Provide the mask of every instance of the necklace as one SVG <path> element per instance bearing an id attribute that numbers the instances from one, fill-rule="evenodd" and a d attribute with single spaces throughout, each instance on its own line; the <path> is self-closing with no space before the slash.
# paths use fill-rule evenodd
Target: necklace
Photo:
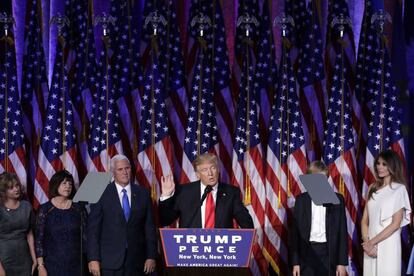
<path id="1" fill-rule="evenodd" d="M 13 210 L 17 209 L 20 205 L 20 204 L 18 201 L 15 205 L 14 203 L 14 206 L 10 207 L 6 206 L 6 203 L 3 204 L 6 211 L 9 212 L 12 210 Z"/>
<path id="2" fill-rule="evenodd" d="M 52 202 L 57 208 L 62 209 L 68 209 L 71 202 L 71 201 L 67 199 L 61 202 L 57 201 L 54 197 L 52 200 L 54 202 Z"/>

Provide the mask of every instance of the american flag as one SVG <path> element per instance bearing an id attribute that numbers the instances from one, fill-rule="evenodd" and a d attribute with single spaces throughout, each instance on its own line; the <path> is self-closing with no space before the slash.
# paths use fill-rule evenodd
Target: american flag
<path id="1" fill-rule="evenodd" d="M 87 171 L 109 171 L 109 164 L 110 158 L 119 153 L 123 153 L 121 141 L 120 128 L 120 117 L 118 113 L 118 107 L 116 104 L 115 88 L 112 79 L 112 67 L 109 62 L 108 54 L 109 48 L 107 37 L 104 37 L 104 46 L 101 52 L 98 64 L 98 72 L 97 77 L 100 81 L 96 96 L 92 108 L 93 111 L 91 117 L 91 130 L 89 140 L 89 155 L 92 161 Z"/>
<path id="2" fill-rule="evenodd" d="M 338 0 L 334 1 L 328 1 L 328 24 L 330 24 L 330 28 L 327 29 L 326 52 L 327 56 L 325 60 L 330 64 L 328 66 L 332 67 L 335 65 L 330 62 L 335 60 L 335 54 L 341 50 L 335 45 L 337 45 L 336 41 L 341 38 L 344 43 L 343 45 L 345 65 L 348 70 L 346 78 L 351 79 L 350 77 L 353 73 L 352 71 L 355 60 L 355 54 L 354 37 L 353 33 L 352 26 L 348 25 L 346 20 L 350 18 L 348 4 L 345 0 Z M 343 37 L 340 37 L 339 27 L 341 24 L 343 27 Z M 341 18 L 345 20 L 345 22 L 341 22 Z"/>
<path id="3" fill-rule="evenodd" d="M 390 148 L 396 151 L 400 156 L 402 160 L 405 160 L 404 145 L 401 131 L 400 108 L 397 102 L 397 91 L 392 78 L 390 59 L 388 53 L 387 46 L 384 42 L 384 36 L 377 33 L 376 25 L 371 23 L 373 9 L 371 6 L 371 0 L 367 4 L 364 16 L 369 23 L 366 29 L 366 33 L 365 48 L 359 50 L 365 54 L 358 57 L 361 59 L 361 69 L 365 75 L 364 86 L 360 88 L 360 94 L 364 93 L 364 105 L 366 108 L 366 116 L 369 120 L 367 136 L 367 144 L 364 171 L 364 180 L 362 189 L 362 193 L 365 198 L 369 185 L 375 181 L 373 166 L 374 159 L 381 151 Z"/>
<path id="4" fill-rule="evenodd" d="M 232 168 L 233 166 L 232 184 L 239 187 L 244 197 L 244 202 L 252 217 L 257 234 L 258 240 L 253 246 L 254 261 L 251 265 L 251 270 L 254 275 L 267 274 L 267 263 L 262 254 L 263 242 L 263 231 L 265 211 L 265 196 L 263 150 L 260 140 L 258 119 L 259 107 L 254 88 L 254 66 L 249 45 L 244 43 L 246 54 L 243 61 L 239 91 L 239 96 L 237 112 L 237 117 L 233 155 Z"/>
<path id="5" fill-rule="evenodd" d="M 326 95 L 324 84 L 325 75 L 323 61 L 323 50 L 317 3 L 318 1 L 313 0 L 306 6 L 305 1 L 300 1 L 302 10 L 305 9 L 304 22 L 304 27 L 302 31 L 299 48 L 297 79 L 300 85 L 300 97 L 302 113 L 310 115 L 303 118 L 305 119 L 304 132 L 307 143 L 307 155 L 310 160 L 314 160 L 320 158 L 322 154 L 322 150 L 323 132 L 325 123 Z"/>
<path id="6" fill-rule="evenodd" d="M 264 159 L 259 164 L 265 168 L 265 156 L 266 152 L 262 150 L 267 147 L 268 139 L 268 132 L 270 125 L 271 108 L 273 100 L 273 96 L 276 90 L 277 82 L 277 72 L 275 58 L 275 52 L 273 40 L 272 23 L 269 14 L 269 2 L 264 0 L 263 4 L 262 13 L 259 23 L 259 35 L 257 43 L 258 50 L 257 55 L 257 61 L 255 70 L 254 85 L 254 95 L 260 107 L 259 117 L 259 136 L 261 147 L 261 156 Z M 266 211 L 266 192 L 265 185 L 266 181 L 262 178 L 261 184 L 263 185 L 262 189 L 257 190 L 261 192 L 257 194 L 261 204 L 258 209 L 257 212 L 263 220 L 260 221 L 260 227 L 258 233 L 262 236 L 258 238 L 258 243 L 262 252 L 257 252 L 255 247 L 255 255 L 260 259 L 262 255 L 273 265 L 273 269 L 276 270 L 275 263 L 270 261 L 272 259 L 264 245 L 266 240 L 268 241 L 268 237 L 265 236 L 265 218 L 266 214 L 261 215 L 261 212 Z M 262 274 L 266 274 L 265 271 L 261 268 Z M 265 174 L 265 169 L 260 172 Z M 260 261 L 260 267 L 264 266 Z M 265 175 L 261 174 L 261 175 L 265 179 Z"/>
<path id="7" fill-rule="evenodd" d="M 219 143 L 216 152 L 219 158 L 220 164 L 221 180 L 225 182 L 230 182 L 232 153 L 233 149 L 232 145 L 234 129 L 234 120 L 235 113 L 234 102 L 230 87 L 230 72 L 227 49 L 225 28 L 220 1 L 215 0 L 211 1 L 193 0 L 190 11 L 189 30 L 193 39 L 189 39 L 191 43 L 188 60 L 188 79 L 191 81 L 196 74 L 198 64 L 200 60 L 199 56 L 201 51 L 204 51 L 204 64 L 210 68 L 210 78 L 212 82 L 211 86 L 214 92 L 212 100 L 216 103 L 217 114 L 216 120 L 219 131 L 217 138 Z M 210 24 L 204 24 L 205 28 L 202 43 L 200 43 L 199 34 L 199 24 L 190 25 L 194 19 L 202 15 L 209 18 Z M 191 174 L 192 169 L 189 165 L 184 155 L 183 164 L 183 176 Z M 202 50 L 203 46 L 207 48 Z M 196 62 L 194 66 L 192 61 Z"/>
<path id="8" fill-rule="evenodd" d="M 158 23 L 157 30 L 158 41 L 165 42 L 166 47 L 161 47 L 157 46 L 159 50 L 159 65 L 161 66 L 158 70 L 161 74 L 163 79 L 162 89 L 166 91 L 164 96 L 167 106 L 168 114 L 169 118 L 168 123 L 170 137 L 174 144 L 174 173 L 177 179 L 181 174 L 181 163 L 184 143 L 187 103 L 187 96 L 185 87 L 184 68 L 184 64 L 176 11 L 176 3 L 170 0 L 165 3 L 162 1 L 146 1 L 145 5 L 144 14 L 145 18 L 154 13 L 165 18 L 167 24 L 165 25 Z M 149 20 L 146 29 L 142 32 L 144 38 L 141 42 L 141 49 L 145 48 L 143 59 L 148 64 L 152 58 L 148 56 L 151 51 L 151 38 L 154 31 L 151 23 Z"/>
<path id="9" fill-rule="evenodd" d="M 274 270 L 280 275 L 287 275 L 288 271 L 288 260 L 287 229 L 289 210 L 293 205 L 294 197 L 302 192 L 302 188 L 298 179 L 299 175 L 304 173 L 306 166 L 305 138 L 302 129 L 302 116 L 300 112 L 298 94 L 296 83 L 290 58 L 290 52 L 287 48 L 286 41 L 283 46 L 279 71 L 278 89 L 274 96 L 274 103 L 272 107 L 271 120 L 269 139 L 267 150 L 266 183 L 266 218 L 264 227 L 265 233 L 265 239 L 264 243 L 265 251 L 267 257 Z"/>
<path id="10" fill-rule="evenodd" d="M 0 73 L 0 155 L 0 172 L 6 171 L 16 173 L 20 180 L 22 185 L 26 186 L 27 178 L 23 126 L 23 115 L 20 104 L 15 57 L 14 41 L 9 35 L 2 38 L 0 49 L 3 54 L 0 58 L 1 62 Z"/>
<path id="11" fill-rule="evenodd" d="M 90 132 L 90 119 L 92 111 L 93 97 L 96 92 L 97 80 L 95 72 L 97 71 L 96 60 L 96 53 L 92 21 L 92 15 L 91 1 L 74 0 L 67 7 L 67 13 L 71 23 L 71 30 L 70 52 L 68 60 L 69 70 L 70 94 L 74 107 L 74 120 L 77 133 L 79 153 L 79 172 L 82 179 L 86 173 L 86 169 L 90 164 L 90 159 L 88 153 L 88 139 Z"/>
<path id="12" fill-rule="evenodd" d="M 374 159 L 382 151 L 386 149 L 392 149 L 397 153 L 403 162 L 405 168 L 406 163 L 404 147 L 404 143 L 401 126 L 401 108 L 398 101 L 398 91 L 395 86 L 392 71 L 392 66 L 387 47 L 385 34 L 376 32 L 373 36 L 372 45 L 374 53 L 372 62 L 375 64 L 373 68 L 373 84 L 370 88 L 368 99 L 370 99 L 368 106 L 370 109 L 370 114 L 371 118 L 368 129 L 368 137 L 365 162 L 363 194 L 365 198 L 368 187 L 373 182 L 374 176 Z M 403 265 L 406 266 L 411 246 L 409 239 L 408 229 L 404 228 L 402 234 L 402 247 Z M 377 22 L 373 25 L 376 26 Z"/>
<path id="13" fill-rule="evenodd" d="M 63 56 L 64 38 L 60 36 L 58 37 L 55 61 L 53 72 L 52 81 L 49 94 L 47 108 L 41 138 L 38 160 L 39 165 L 36 172 L 34 194 L 39 204 L 41 204 L 47 201 L 48 183 L 53 174 L 57 171 L 65 169 L 71 173 L 75 180 L 75 185 L 78 186 L 78 173 L 76 160 L 77 156 L 76 137 L 75 133 L 72 103 L 69 94 L 69 87 L 67 70 Z"/>
<path id="14" fill-rule="evenodd" d="M 167 8 L 167 35 L 166 39 L 167 43 L 167 50 L 161 53 L 161 61 L 165 70 L 166 101 L 169 118 L 169 124 L 170 136 L 174 146 L 174 172 L 177 180 L 181 174 L 181 162 L 183 153 L 185 132 L 185 125 L 187 116 L 186 112 L 188 108 L 188 99 L 186 91 L 186 87 L 184 67 L 184 62 L 180 37 L 180 32 L 178 26 L 175 1 L 169 0 Z"/>
<path id="15" fill-rule="evenodd" d="M 351 99 L 353 132 L 355 147 L 356 160 L 358 160 L 357 167 L 357 174 L 358 180 L 355 184 L 359 197 L 361 192 L 362 174 L 365 155 L 363 149 L 366 145 L 366 140 L 362 134 L 362 129 L 366 127 L 366 119 L 361 112 L 361 102 L 355 89 L 357 80 L 355 77 L 355 55 L 354 36 L 349 15 L 349 10 L 347 2 L 343 0 L 337 1 L 330 1 L 328 5 L 329 12 L 328 17 L 328 21 L 331 26 L 328 30 L 327 39 L 326 55 L 325 62 L 326 60 L 328 75 L 328 79 L 331 79 L 333 75 L 336 55 L 343 51 L 344 65 L 346 69 L 344 76 L 348 84 Z M 339 28 L 343 27 L 342 37 L 340 37 L 341 33 Z M 337 43 L 338 39 L 341 39 L 341 45 Z"/>
<path id="16" fill-rule="evenodd" d="M 217 114 L 217 124 L 219 131 L 219 158 L 221 162 L 220 176 L 222 181 L 230 182 L 230 177 L 232 170 L 231 164 L 233 148 L 232 144 L 234 132 L 235 110 L 234 105 L 234 101 L 230 87 L 230 71 L 225 28 L 221 5 L 220 1 L 216 0 L 211 0 L 210 9 L 212 12 L 212 18 L 211 18 L 214 29 L 211 42 L 207 45 L 211 53 L 210 63 L 213 71 L 212 78 L 214 81 L 214 99 L 216 104 Z"/>
<path id="17" fill-rule="evenodd" d="M 24 113 L 23 122 L 26 139 L 25 143 L 29 158 L 28 157 L 29 164 L 28 168 L 30 185 L 27 190 L 33 189 L 34 178 L 35 179 L 40 141 L 40 137 L 43 125 L 43 121 L 48 92 L 48 87 L 44 51 L 43 46 L 41 29 L 40 0 L 27 1 L 27 30 L 25 42 L 25 50 L 23 58 L 22 86 L 21 99 L 22 108 Z"/>
<path id="18" fill-rule="evenodd" d="M 236 25 L 236 29 L 235 48 L 237 57 L 237 61 L 234 65 L 233 70 L 238 70 L 239 72 L 236 76 L 240 84 L 241 77 L 243 64 L 243 58 L 245 55 L 246 49 L 244 46 L 244 42 L 249 38 L 249 43 L 252 47 L 250 48 L 255 48 L 258 37 L 260 34 L 259 30 L 259 26 L 254 23 L 255 19 L 258 23 L 260 19 L 259 12 L 259 6 L 256 0 L 243 0 L 238 3 L 238 12 L 237 10 L 238 17 Z M 254 56 L 254 51 L 252 53 Z"/>
<path id="19" fill-rule="evenodd" d="M 352 162 L 353 167 L 349 167 L 353 176 L 353 180 L 348 182 L 350 194 L 343 193 L 347 210 L 347 218 L 349 229 L 350 246 L 349 254 L 352 259 L 351 265 L 348 268 L 350 274 L 361 272 L 362 266 L 361 261 L 363 253 L 361 249 L 359 236 L 360 222 L 362 214 L 359 209 L 361 198 L 361 188 L 362 178 L 360 173 L 363 168 L 359 168 L 356 162 L 361 155 L 361 146 L 367 144 L 358 133 L 364 123 L 364 118 L 361 113 L 360 103 L 355 90 L 355 56 L 354 37 L 349 15 L 349 9 L 346 1 L 341 0 L 339 1 L 330 1 L 328 5 L 329 13 L 327 18 L 331 28 L 328 28 L 326 53 L 327 74 L 330 81 L 327 87 L 331 86 L 330 93 L 335 93 L 334 91 L 339 84 L 335 82 L 342 78 L 345 83 L 346 95 L 349 99 L 350 110 L 352 136 L 353 144 L 352 149 L 353 153 Z M 337 66 L 339 61 L 344 69 L 339 73 Z M 339 167 L 339 173 L 345 173 Z M 341 28 L 343 29 L 341 38 Z M 347 197 L 351 198 L 348 201 Z"/>
<path id="20" fill-rule="evenodd" d="M 112 52 L 111 61 L 112 66 L 111 70 L 113 77 L 113 86 L 116 88 L 117 94 L 115 99 L 118 107 L 121 125 L 119 126 L 124 154 L 136 161 L 135 159 L 138 154 L 139 116 L 139 112 L 141 105 L 138 87 L 142 78 L 141 65 L 141 60 L 139 52 L 138 25 L 134 23 L 133 11 L 135 10 L 135 5 L 140 5 L 139 1 L 135 1 L 125 0 L 110 0 L 110 14 L 116 18 L 115 25 L 110 25 L 109 34 L 111 37 Z"/>
<path id="21" fill-rule="evenodd" d="M 357 62 L 356 65 L 356 75 L 355 94 L 361 106 L 360 121 L 360 125 L 358 131 L 358 139 L 357 162 L 360 175 L 364 177 L 361 189 L 361 195 L 366 195 L 365 194 L 368 189 L 368 185 L 375 180 L 373 174 L 365 174 L 365 163 L 367 144 L 368 125 L 371 120 L 369 102 L 371 102 L 371 98 L 374 94 L 376 71 L 378 67 L 378 59 L 375 59 L 377 46 L 377 36 L 376 31 L 371 22 L 372 9 L 371 5 L 371 1 L 366 1 L 362 26 L 359 42 Z M 364 202 L 365 198 L 364 196 L 361 199 L 362 203 Z"/>
<path id="22" fill-rule="evenodd" d="M 259 97 L 257 96 L 260 91 L 254 89 L 256 58 L 254 52 L 254 45 L 257 40 L 258 26 L 248 20 L 259 21 L 258 10 L 258 6 L 256 1 L 244 1 L 239 3 L 238 10 L 238 23 L 236 34 L 236 44 L 237 62 L 234 66 L 233 76 L 238 77 L 238 99 L 233 147 L 232 162 L 232 176 L 231 183 L 241 189 L 244 198 L 244 202 L 253 219 L 257 235 L 257 241 L 253 246 L 253 258 L 250 264 L 250 268 L 253 275 L 267 274 L 268 270 L 268 264 L 262 253 L 263 245 L 263 235 L 265 196 L 263 151 L 259 128 Z"/>
<path id="23" fill-rule="evenodd" d="M 157 37 L 153 37 L 153 42 L 154 47 L 150 54 L 150 60 L 148 64 L 143 86 L 144 91 L 142 99 L 141 117 L 139 143 L 139 148 L 137 170 L 137 175 L 139 183 L 151 188 L 152 199 L 156 202 L 160 194 L 160 189 L 161 177 L 172 173 L 173 169 L 173 149 L 169 134 L 167 111 L 165 101 L 165 93 L 164 84 L 165 78 L 161 77 L 162 66 L 159 65 L 156 49 Z"/>
<path id="24" fill-rule="evenodd" d="M 180 179 L 187 179 L 191 181 L 197 180 L 194 170 L 191 164 L 192 162 L 197 156 L 206 152 L 217 152 L 219 139 L 216 118 L 216 112 L 214 102 L 214 97 L 213 84 L 211 78 L 212 70 L 209 56 L 205 53 L 205 49 L 202 49 L 198 56 L 193 78 L 193 84 L 191 93 L 191 97 L 189 105 L 189 111 L 184 142 L 183 171 L 184 176 Z"/>
<path id="25" fill-rule="evenodd" d="M 264 148 L 267 146 L 268 138 L 268 132 L 270 125 L 270 115 L 274 92 L 275 93 L 277 85 L 276 78 L 277 80 L 277 69 L 275 59 L 275 49 L 273 36 L 272 23 L 270 19 L 269 10 L 270 1 L 264 1 L 263 3 L 262 14 L 260 18 L 259 29 L 259 39 L 257 45 L 257 61 L 254 88 L 259 99 L 260 110 L 259 117 L 259 127 L 261 143 Z"/>
<path id="26" fill-rule="evenodd" d="M 369 96 L 371 100 L 369 103 L 371 119 L 369 126 L 368 138 L 364 174 L 364 197 L 366 194 L 368 186 L 373 182 L 374 176 L 374 158 L 382 151 L 390 148 L 397 152 L 401 159 L 405 161 L 404 143 L 401 128 L 401 110 L 398 101 L 398 94 L 392 78 L 391 64 L 384 38 L 382 35 L 377 35 L 373 40 L 374 56 L 372 61 L 375 67 L 372 67 L 374 75 L 373 78 L 374 84 Z"/>
<path id="27" fill-rule="evenodd" d="M 354 251 L 360 249 L 360 241 L 358 235 L 358 228 L 356 224 L 358 219 L 359 193 L 356 187 L 357 179 L 357 172 L 355 160 L 355 152 L 352 125 L 352 111 L 350 91 L 345 77 L 346 71 L 344 52 L 342 51 L 336 56 L 327 114 L 327 127 L 325 131 L 324 152 L 323 158 L 329 170 L 329 177 L 333 184 L 336 190 L 344 196 L 345 202 L 347 220 L 348 238 L 348 245 L 351 262 L 348 268 L 348 274 L 353 275 L 359 271 L 358 260 L 353 258 Z"/>

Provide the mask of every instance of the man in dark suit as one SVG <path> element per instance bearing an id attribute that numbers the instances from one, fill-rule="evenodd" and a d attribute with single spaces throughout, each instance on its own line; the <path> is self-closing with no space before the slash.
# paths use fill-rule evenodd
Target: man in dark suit
<path id="1" fill-rule="evenodd" d="M 153 219 L 152 206 L 150 195 L 148 191 L 142 187 L 130 183 L 131 173 L 131 168 L 128 158 L 122 155 L 116 155 L 111 160 L 111 170 L 114 181 L 109 184 L 102 195 L 99 201 L 95 204 L 91 205 L 91 211 L 88 219 L 87 234 L 88 267 L 90 272 L 94 275 L 113 276 L 129 276 L 142 275 L 153 272 L 155 268 L 155 260 L 157 252 L 156 230 Z"/>
<path id="2" fill-rule="evenodd" d="M 190 183 L 176 186 L 171 175 L 162 178 L 161 182 L 162 186 L 162 192 L 159 203 L 159 213 L 160 223 L 162 226 L 171 225 L 178 217 L 180 228 L 233 228 L 233 218 L 241 228 L 253 228 L 253 221 L 248 211 L 244 206 L 240 198 L 240 193 L 239 189 L 230 185 L 218 182 L 219 173 L 217 157 L 209 152 L 199 156 L 194 160 L 193 165 L 197 176 L 200 180 Z M 202 205 L 200 206 L 201 199 L 204 199 Z"/>
<path id="3" fill-rule="evenodd" d="M 347 230 L 343 195 L 336 193 L 341 204 L 324 207 L 315 205 L 306 191 L 296 198 L 293 216 L 289 233 L 289 250 L 290 262 L 293 267 L 293 276 L 323 276 L 328 275 L 335 276 L 345 276 L 348 263 Z M 322 173 L 327 174 L 328 170 L 322 161 L 315 161 L 309 165 L 307 173 Z"/>

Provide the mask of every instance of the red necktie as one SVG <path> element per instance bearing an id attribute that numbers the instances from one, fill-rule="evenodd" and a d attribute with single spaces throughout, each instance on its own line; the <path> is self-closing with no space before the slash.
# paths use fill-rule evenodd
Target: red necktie
<path id="1" fill-rule="evenodd" d="M 205 208 L 205 223 L 204 228 L 214 228 L 215 224 L 215 205 L 212 193 L 211 191 L 207 196 Z"/>

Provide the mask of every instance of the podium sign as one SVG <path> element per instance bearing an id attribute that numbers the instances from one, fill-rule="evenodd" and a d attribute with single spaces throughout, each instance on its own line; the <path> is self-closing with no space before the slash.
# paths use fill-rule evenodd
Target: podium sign
<path id="1" fill-rule="evenodd" d="M 161 238 L 167 267 L 249 267 L 250 256 L 255 229 L 182 229 L 160 228 Z"/>

